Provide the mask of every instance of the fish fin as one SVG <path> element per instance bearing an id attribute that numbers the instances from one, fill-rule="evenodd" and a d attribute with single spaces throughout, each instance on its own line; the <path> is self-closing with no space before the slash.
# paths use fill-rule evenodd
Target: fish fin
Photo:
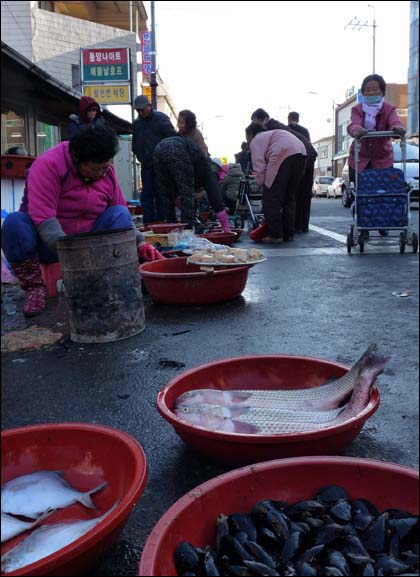
<path id="1" fill-rule="evenodd" d="M 52 514 L 58 510 L 54 508 L 55 509 L 49 509 L 46 511 L 33 523 L 32 528 L 34 528 L 37 526 L 48 517 Z"/>
<path id="2" fill-rule="evenodd" d="M 108 482 L 104 482 L 99 485 L 93 489 L 81 495 L 80 496 L 77 500 L 79 502 L 88 508 L 95 509 L 97 508 L 93 502 L 90 496 L 91 495 L 101 490 L 106 487 L 109 483 Z"/>
<path id="3" fill-rule="evenodd" d="M 247 413 L 250 409 L 250 408 L 251 407 L 242 405 L 240 406 L 234 405 L 230 405 L 226 407 L 223 407 L 223 413 L 225 417 L 232 418 L 239 417 L 242 415 Z"/>
<path id="4" fill-rule="evenodd" d="M 227 397 L 230 402 L 234 403 L 242 403 L 246 401 L 252 396 L 252 392 L 241 391 L 235 390 L 227 390 L 223 391 L 225 399 Z"/>
<path id="5" fill-rule="evenodd" d="M 258 434 L 260 430 L 259 429 L 259 428 L 254 425 L 240 421 L 236 420 L 232 420 L 232 424 L 234 425 L 234 429 L 233 432 L 240 434 Z"/>

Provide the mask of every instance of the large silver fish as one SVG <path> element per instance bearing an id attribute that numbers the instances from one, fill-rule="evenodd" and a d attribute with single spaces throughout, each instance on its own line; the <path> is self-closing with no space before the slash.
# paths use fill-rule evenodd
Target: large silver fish
<path id="1" fill-rule="evenodd" d="M 332 426 L 356 416 L 365 408 L 369 401 L 371 389 L 377 376 L 383 371 L 387 359 L 375 354 L 376 347 L 372 345 L 364 354 L 358 367 L 356 376 L 354 380 L 354 390 L 349 402 L 345 406 L 321 410 L 307 410 L 305 403 L 300 409 L 298 405 L 291 406 L 288 404 L 272 403 L 270 407 L 264 406 L 249 406 L 246 400 L 239 403 L 227 405 L 208 404 L 200 402 L 193 404 L 190 397 L 187 404 L 180 403 L 174 411 L 177 416 L 193 425 L 215 431 L 242 434 L 264 434 L 268 435 L 306 432 L 321 429 Z"/>
<path id="2" fill-rule="evenodd" d="M 337 380 L 330 380 L 322 386 L 302 389 L 276 390 L 231 390 L 201 389 L 191 390 L 179 396 L 175 404 L 175 408 L 194 405 L 199 403 L 229 406 L 242 403 L 248 406 L 261 407 L 297 408 L 307 410 L 325 410 L 337 408 L 354 390 L 359 374 L 360 368 L 371 362 L 371 357 L 376 349 L 376 345 L 372 344 L 368 348 L 348 372 Z"/>
<path id="3" fill-rule="evenodd" d="M 60 509 L 78 502 L 91 509 L 96 508 L 90 496 L 108 485 L 107 481 L 84 493 L 78 491 L 69 485 L 58 471 L 38 471 L 38 472 L 16 478 L 6 483 L 1 490 L 1 512 L 24 516 L 35 520 L 46 511 L 52 509 Z"/>
<path id="4" fill-rule="evenodd" d="M 58 551 L 76 540 L 96 526 L 108 516 L 117 506 L 119 501 L 103 515 L 97 518 L 88 520 L 81 520 L 65 523 L 46 525 L 41 526 L 33 532 L 25 539 L 1 557 L 1 568 L 2 572 L 7 573 L 14 571 L 39 560 Z"/>
<path id="5" fill-rule="evenodd" d="M 2 543 L 26 531 L 34 528 L 39 525 L 42 521 L 54 512 L 54 511 L 47 511 L 36 520 L 31 522 L 23 521 L 2 512 L 1 513 L 1 541 Z"/>

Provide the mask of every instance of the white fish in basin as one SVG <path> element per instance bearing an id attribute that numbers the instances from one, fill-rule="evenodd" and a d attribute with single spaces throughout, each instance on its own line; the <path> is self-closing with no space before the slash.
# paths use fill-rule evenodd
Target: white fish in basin
<path id="1" fill-rule="evenodd" d="M 37 519 L 37 520 L 29 522 L 20 520 L 5 513 L 1 512 L 1 541 L 2 543 L 20 534 L 25 531 L 32 529 L 39 525 L 42 521 L 54 512 L 55 510 L 45 512 L 42 516 Z"/>
<path id="2" fill-rule="evenodd" d="M 46 510 L 64 508 L 74 503 L 79 502 L 88 508 L 95 510 L 95 506 L 90 496 L 107 486 L 107 482 L 102 483 L 96 487 L 84 493 L 78 491 L 68 484 L 59 471 L 40 471 L 18 477 L 6 483 L 1 490 L 1 512 L 24 516 L 33 519 L 38 519 Z"/>

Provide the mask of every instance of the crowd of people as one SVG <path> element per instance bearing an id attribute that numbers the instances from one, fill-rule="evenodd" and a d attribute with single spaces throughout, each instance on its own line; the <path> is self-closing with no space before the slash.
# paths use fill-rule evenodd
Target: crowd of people
<path id="1" fill-rule="evenodd" d="M 174 222 L 176 218 L 176 207 L 180 208 L 182 221 L 192 227 L 195 221 L 196 203 L 204 198 L 217 217 L 224 231 L 230 231 L 228 215 L 234 213 L 240 184 L 245 174 L 253 174 L 262 191 L 262 206 L 264 221 L 259 235 L 252 237 L 266 243 L 292 242 L 295 234 L 308 232 L 315 161 L 317 154 L 310 141 L 309 131 L 299 123 L 299 113 L 290 111 L 287 126 L 274 119 L 261 107 L 251 113 L 251 123 L 245 130 L 246 138 L 232 165 L 223 165 L 219 159 L 211 157 L 193 111 L 183 110 L 178 115 L 176 130 L 167 115 L 154 109 L 145 95 L 135 97 L 134 106 L 139 116 L 133 123 L 132 150 L 141 164 L 141 198 L 145 224 L 160 221 Z M 58 262 L 56 241 L 66 235 L 132 227 L 132 220 L 112 163 L 118 148 L 118 136 L 104 121 L 99 104 L 89 97 L 81 97 L 80 114 L 71 116 L 68 128 L 69 139 L 52 148 L 35 160 L 28 173 L 24 195 L 20 210 L 8 215 L 2 228 L 2 246 L 6 257 L 26 294 L 24 313 L 28 316 L 38 315 L 45 307 L 46 289 L 41 276 L 40 263 Z M 402 136 L 404 129 L 394 106 L 384 101 L 386 85 L 382 76 L 370 75 L 362 83 L 362 103 L 353 107 L 348 133 L 358 139 L 373 130 L 392 130 Z M 362 145 L 358 170 L 391 167 L 393 162 L 392 149 L 389 139 L 365 140 Z M 136 231 L 139 258 L 144 261 L 162 258 L 158 251 L 145 242 L 141 233 Z M 355 168 L 353 147 L 351 147 L 349 163 L 353 179 Z"/>

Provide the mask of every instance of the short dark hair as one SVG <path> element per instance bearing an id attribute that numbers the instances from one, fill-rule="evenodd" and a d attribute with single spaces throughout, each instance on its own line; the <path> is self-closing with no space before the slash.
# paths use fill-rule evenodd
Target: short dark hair
<path id="1" fill-rule="evenodd" d="M 299 122 L 299 113 L 295 111 L 290 111 L 288 115 L 288 119 L 289 121 L 292 120 L 292 121 Z"/>
<path id="2" fill-rule="evenodd" d="M 245 130 L 247 136 L 255 137 L 258 133 L 263 132 L 265 132 L 265 128 L 259 124 L 255 122 L 252 122 Z"/>
<path id="3" fill-rule="evenodd" d="M 270 118 L 269 114 L 263 109 L 262 108 L 258 108 L 252 113 L 251 118 L 252 123 L 254 120 L 255 119 L 261 121 Z"/>
<path id="4" fill-rule="evenodd" d="M 377 81 L 379 85 L 381 91 L 385 96 L 386 87 L 386 83 L 383 77 L 379 75 L 375 74 L 371 74 L 364 78 L 364 79 L 361 86 L 361 92 L 363 95 L 366 87 L 366 84 L 371 81 Z"/>
<path id="5" fill-rule="evenodd" d="M 196 128 L 197 126 L 196 116 L 192 111 L 188 110 L 183 110 L 179 112 L 178 116 L 182 116 L 185 121 L 185 125 L 188 132 Z"/>
<path id="6" fill-rule="evenodd" d="M 105 125 L 96 123 L 92 123 L 84 126 L 70 139 L 69 146 L 69 150 L 75 162 L 78 163 L 89 162 L 100 163 L 108 161 L 114 157 L 118 151 L 119 146 L 117 133 L 111 128 Z"/>

